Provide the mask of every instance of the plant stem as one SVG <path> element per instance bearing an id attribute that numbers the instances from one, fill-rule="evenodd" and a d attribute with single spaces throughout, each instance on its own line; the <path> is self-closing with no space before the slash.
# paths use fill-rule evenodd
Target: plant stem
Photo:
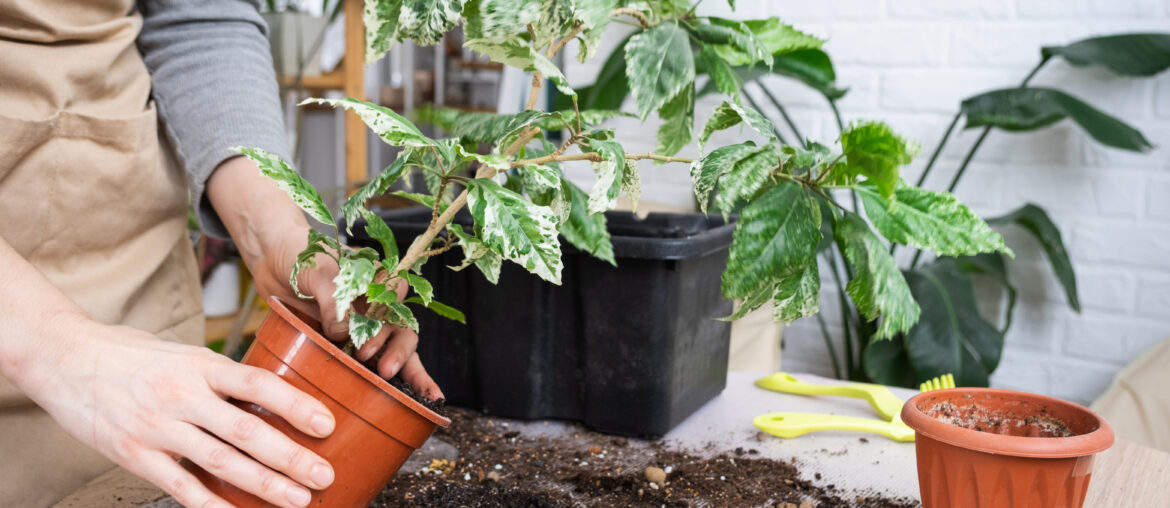
<path id="1" fill-rule="evenodd" d="M 757 79 L 754 84 L 763 91 L 765 95 L 773 105 L 779 112 L 786 123 L 792 131 L 798 142 L 801 146 L 807 148 L 808 140 L 803 137 L 796 125 L 777 98 L 773 95 L 769 89 L 763 86 Z"/>
<path id="2" fill-rule="evenodd" d="M 839 130 L 839 134 L 844 132 L 844 126 L 841 114 L 836 104 L 835 100 L 828 100 L 833 113 Z"/>
<path id="3" fill-rule="evenodd" d="M 742 94 L 748 101 L 753 108 L 758 111 L 762 111 L 762 108 L 760 106 L 751 95 L 745 89 Z M 777 129 L 773 123 L 773 129 L 776 136 L 779 141 L 783 144 L 788 144 L 783 135 L 778 128 Z"/>
<path id="4" fill-rule="evenodd" d="M 938 144 L 932 154 L 923 172 L 918 179 L 915 185 L 917 187 L 922 187 L 927 177 L 953 132 L 954 129 L 962 116 L 962 111 L 956 113 Z"/>
<path id="5" fill-rule="evenodd" d="M 853 313 L 846 298 L 845 287 L 836 260 L 835 250 L 830 247 L 828 258 L 831 269 L 831 273 L 837 286 L 842 328 L 844 335 L 844 352 L 845 354 L 844 363 L 847 379 L 852 379 L 854 370 L 852 339 L 852 327 L 848 317 Z"/>
<path id="6" fill-rule="evenodd" d="M 610 15 L 626 15 L 638 19 L 643 28 L 649 28 L 651 25 L 651 21 L 641 12 L 636 9 L 630 8 L 619 8 L 612 11 Z"/>
<path id="7" fill-rule="evenodd" d="M 827 325 L 821 313 L 817 312 L 816 316 L 826 347 L 830 357 L 830 362 L 834 372 L 834 376 L 838 379 L 843 379 L 841 369 L 838 364 L 837 358 L 837 354 L 827 327 Z"/>

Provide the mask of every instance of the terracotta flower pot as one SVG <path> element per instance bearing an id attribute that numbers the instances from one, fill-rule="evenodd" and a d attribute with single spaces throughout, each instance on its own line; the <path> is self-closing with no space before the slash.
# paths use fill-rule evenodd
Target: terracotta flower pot
<path id="1" fill-rule="evenodd" d="M 389 481 L 407 458 L 430 437 L 437 426 L 447 427 L 450 420 L 430 410 L 393 387 L 321 336 L 305 318 L 276 299 L 270 299 L 271 312 L 258 330 L 255 341 L 243 358 L 243 363 L 273 371 L 294 386 L 324 403 L 336 418 L 335 431 L 324 440 L 303 434 L 279 417 L 254 404 L 232 401 L 236 405 L 260 418 L 327 460 L 335 470 L 335 482 L 326 489 L 312 492 L 311 506 L 348 508 L 366 506 Z M 213 492 L 240 508 L 270 506 L 266 502 L 186 462 L 186 466 Z"/>
<path id="2" fill-rule="evenodd" d="M 958 388 L 920 393 L 906 402 L 900 414 L 905 423 L 915 429 L 918 474 L 923 508 L 940 507 L 960 508 L 983 507 L 1077 508 L 1082 506 L 1091 476 L 1094 455 L 1109 448 L 1115 440 L 1111 428 L 1102 418 L 1087 408 L 1052 397 L 1000 389 Z M 964 425 L 983 429 L 973 430 L 934 417 L 940 408 Z M 1067 428 L 1068 437 L 1028 437 L 1045 434 L 1065 433 L 1061 425 Z"/>

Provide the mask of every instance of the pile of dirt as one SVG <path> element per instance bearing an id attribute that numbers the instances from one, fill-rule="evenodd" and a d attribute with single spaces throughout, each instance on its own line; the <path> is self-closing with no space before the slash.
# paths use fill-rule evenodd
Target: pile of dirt
<path id="1" fill-rule="evenodd" d="M 673 507 L 712 506 L 803 508 L 857 507 L 879 508 L 919 506 L 915 499 L 891 499 L 876 494 L 859 496 L 803 477 L 795 463 L 762 458 L 756 450 L 739 448 L 732 452 L 718 453 L 714 450 L 670 450 L 660 442 L 646 442 L 600 435 L 575 426 L 566 434 L 538 435 L 531 430 L 521 432 L 500 421 L 481 417 L 477 412 L 449 409 L 453 422 L 450 428 L 436 433 L 435 438 L 450 444 L 459 452 L 457 460 L 436 460 L 415 471 L 401 471 L 370 506 L 375 507 L 588 507 L 660 506 Z"/>
<path id="2" fill-rule="evenodd" d="M 1039 414 L 1023 416 L 1010 411 L 994 410 L 975 403 L 957 405 L 950 402 L 939 402 L 925 411 L 926 415 L 938 420 L 961 428 L 988 433 L 1022 437 L 1056 438 L 1076 436 L 1064 422 L 1047 414 L 1047 408 L 1039 408 Z"/>

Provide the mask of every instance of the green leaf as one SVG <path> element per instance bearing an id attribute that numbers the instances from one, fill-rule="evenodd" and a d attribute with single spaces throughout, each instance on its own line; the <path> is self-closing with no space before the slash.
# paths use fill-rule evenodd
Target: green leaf
<path id="1" fill-rule="evenodd" d="M 905 335 L 905 345 L 909 359 L 919 379 L 925 379 L 950 373 L 954 374 L 958 386 L 988 386 L 988 375 L 998 366 L 1003 344 L 1003 335 L 979 314 L 969 276 L 961 271 L 952 260 L 943 259 L 906 273 L 906 280 L 916 300 L 921 303 L 922 319 Z"/>
<path id="2" fill-rule="evenodd" d="M 367 201 L 372 197 L 385 194 L 390 187 L 401 177 L 407 167 L 406 163 L 408 158 L 400 154 L 391 165 L 386 168 L 368 183 L 360 188 L 340 206 L 346 222 L 346 231 L 352 235 L 352 227 L 358 216 L 362 214 Z"/>
<path id="3" fill-rule="evenodd" d="M 774 289 L 767 285 L 761 285 L 745 297 L 740 300 L 739 305 L 731 315 L 716 319 L 720 321 L 734 321 L 740 319 L 760 307 L 770 299 L 774 293 Z"/>
<path id="4" fill-rule="evenodd" d="M 892 241 L 921 249 L 927 249 L 943 256 L 972 255 L 987 252 L 1001 252 L 1014 256 L 1004 243 L 1002 236 L 993 230 L 978 216 L 952 194 L 946 192 L 925 190 L 900 182 L 890 200 L 884 197 L 874 184 L 866 182 L 856 186 L 855 190 L 862 200 L 867 216 L 881 234 Z"/>
<path id="5" fill-rule="evenodd" d="M 799 81 L 819 92 L 831 101 L 839 100 L 848 90 L 836 87 L 836 77 L 834 68 L 830 58 L 825 52 L 819 49 L 804 49 L 785 54 L 774 55 L 772 71 Z"/>
<path id="6" fill-rule="evenodd" d="M 702 42 L 712 43 L 712 50 L 728 63 L 737 66 L 748 65 L 758 62 L 766 66 L 772 66 L 771 51 L 755 34 L 745 22 L 715 17 L 710 17 L 711 25 L 705 25 L 699 24 L 695 26 L 695 36 Z M 721 39 L 724 42 L 713 42 Z"/>
<path id="7" fill-rule="evenodd" d="M 561 71 L 545 56 L 537 51 L 529 44 L 517 38 L 511 38 L 504 40 L 482 39 L 471 39 L 466 41 L 464 46 L 488 57 L 494 61 L 533 73 L 539 73 L 549 79 L 561 93 L 571 96 L 577 95 Z"/>
<path id="8" fill-rule="evenodd" d="M 775 151 L 773 145 L 766 144 L 754 151 L 744 155 L 741 159 L 734 161 L 727 171 L 719 180 L 715 203 L 719 210 L 726 216 L 729 211 L 736 209 L 738 204 L 751 198 L 768 180 L 773 170 L 779 165 L 780 154 Z"/>
<path id="9" fill-rule="evenodd" d="M 579 249 L 612 265 L 617 266 L 614 256 L 610 233 L 608 232 L 606 218 L 604 213 L 589 213 L 587 206 L 588 196 L 584 191 L 568 180 L 562 180 L 562 193 L 570 202 L 571 206 L 569 215 L 562 223 L 560 227 L 560 233 L 568 242 Z"/>
<path id="10" fill-rule="evenodd" d="M 470 210 L 475 222 L 476 236 L 489 248 L 523 267 L 530 272 L 554 284 L 560 284 L 562 266 L 560 245 L 557 232 L 557 216 L 549 207 L 542 207 L 529 202 L 519 195 L 502 187 L 490 179 L 475 179 L 468 182 L 468 201 Z"/>
<path id="11" fill-rule="evenodd" d="M 557 167 L 546 165 L 532 165 L 517 168 L 522 187 L 533 203 L 542 206 L 550 206 L 561 192 L 561 170 Z"/>
<path id="12" fill-rule="evenodd" d="M 744 159 L 757 153 L 762 149 L 752 141 L 718 148 L 691 163 L 690 173 L 694 186 L 694 193 L 703 213 L 707 213 L 707 206 L 710 194 L 715 188 L 720 178 L 731 171 L 736 165 L 741 163 Z"/>
<path id="13" fill-rule="evenodd" d="M 626 46 L 631 36 L 627 36 L 611 53 L 603 64 L 593 85 L 579 89 L 579 107 L 583 110 L 591 109 L 608 110 L 619 110 L 629 92 L 629 81 L 626 75 Z M 568 109 L 572 108 L 572 102 L 558 103 L 556 109 Z"/>
<path id="14" fill-rule="evenodd" d="M 820 239 L 820 209 L 800 184 L 785 181 L 766 190 L 746 206 L 736 224 L 726 269 L 722 276 L 722 294 L 729 299 L 745 297 L 783 277 L 800 271 L 810 264 Z"/>
<path id="15" fill-rule="evenodd" d="M 846 161 L 845 171 L 854 176 L 863 175 L 872 183 L 876 185 L 882 196 L 891 196 L 899 179 L 899 170 L 901 166 L 908 164 L 919 151 L 920 146 L 903 138 L 892 131 L 884 122 L 861 122 L 853 124 L 841 134 L 840 142 Z"/>
<path id="16" fill-rule="evenodd" d="M 584 62 L 595 55 L 605 30 L 612 19 L 611 11 L 618 6 L 618 0 L 575 0 L 573 4 L 574 12 L 574 18 L 581 21 L 586 28 L 579 37 L 581 42 L 577 60 Z"/>
<path id="17" fill-rule="evenodd" d="M 911 293 L 903 276 L 886 247 L 859 215 L 846 211 L 842 217 L 834 217 L 834 228 L 835 240 L 854 272 L 854 277 L 846 284 L 846 290 L 861 313 L 870 321 L 882 318 L 874 339 L 892 338 L 896 333 L 908 331 L 919 318 L 920 310 Z"/>
<path id="18" fill-rule="evenodd" d="M 917 388 L 918 380 L 905 349 L 903 334 L 898 334 L 887 340 L 871 341 L 863 346 L 862 355 L 863 370 L 872 381 L 879 384 L 912 388 Z"/>
<path id="19" fill-rule="evenodd" d="M 590 193 L 588 207 L 589 213 L 600 213 L 613 208 L 621 190 L 628 179 L 626 175 L 632 170 L 626 159 L 623 147 L 616 141 L 593 139 L 586 144 L 580 146 L 582 150 L 589 153 L 596 153 L 602 157 L 602 161 L 593 163 L 593 168 L 597 176 L 596 182 Z M 627 193 L 634 199 L 634 195 L 630 191 L 637 193 L 639 189 L 627 188 Z"/>
<path id="20" fill-rule="evenodd" d="M 1077 66 L 1100 65 L 1108 68 L 1119 75 L 1128 76 L 1152 76 L 1170 68 L 1170 33 L 1129 33 L 1088 38 L 1065 46 L 1047 46 L 1042 48 L 1041 53 L 1043 57 L 1061 56 L 1070 63 Z"/>
<path id="21" fill-rule="evenodd" d="M 996 279 L 1004 287 L 1008 299 L 1003 328 L 1000 329 L 1000 333 L 1005 335 L 1010 328 L 1018 295 L 1018 291 L 1009 279 L 1004 255 L 997 253 L 985 253 L 973 256 L 966 256 L 955 258 L 955 262 L 959 268 L 965 272 L 987 275 Z"/>
<path id="22" fill-rule="evenodd" d="M 371 211 L 363 209 L 362 214 L 366 221 L 365 231 L 368 236 L 379 242 L 383 248 L 384 257 L 391 259 L 397 260 L 399 255 L 396 241 L 393 232 L 381 217 Z"/>
<path id="23" fill-rule="evenodd" d="M 695 100 L 693 84 L 684 87 L 677 95 L 662 106 L 658 112 L 662 122 L 657 132 L 658 144 L 657 152 L 661 155 L 674 155 L 691 141 L 693 137 L 694 109 Z"/>
<path id="24" fill-rule="evenodd" d="M 300 105 L 312 104 L 327 105 L 335 108 L 340 107 L 353 112 L 358 115 L 371 131 L 380 137 L 383 141 L 392 146 L 415 147 L 428 147 L 436 145 L 436 141 L 422 134 L 414 124 L 404 117 L 385 107 L 371 103 L 351 98 L 333 99 L 325 99 L 312 98 L 302 101 Z"/>
<path id="25" fill-rule="evenodd" d="M 1140 131 L 1119 120 L 1062 91 L 1047 88 L 1029 87 L 995 90 L 968 98 L 962 102 L 961 111 L 967 118 L 966 128 L 990 126 L 1010 131 L 1029 131 L 1044 127 L 1069 117 L 1097 141 L 1108 146 L 1138 152 L 1149 151 L 1153 146 Z"/>
<path id="26" fill-rule="evenodd" d="M 308 243 L 305 249 L 298 253 L 295 263 L 290 276 L 289 282 L 295 293 L 299 298 L 306 299 L 312 298 L 312 296 L 304 294 L 299 290 L 298 278 L 301 270 L 317 267 L 315 259 L 317 254 L 329 254 L 326 248 L 331 248 L 334 252 L 339 251 L 337 242 L 334 238 L 326 236 L 314 229 L 310 228 L 308 234 Z"/>
<path id="27" fill-rule="evenodd" d="M 547 115 L 536 123 L 540 128 L 549 131 L 553 131 L 571 128 L 576 128 L 577 124 L 576 120 L 577 114 L 574 110 L 566 110 Z M 582 128 L 593 126 L 619 116 L 631 117 L 634 115 L 616 110 L 588 109 L 582 109 L 580 112 Z"/>
<path id="28" fill-rule="evenodd" d="M 424 304 L 421 298 L 417 297 L 409 297 L 403 303 L 410 303 L 422 305 L 436 314 L 443 317 L 466 325 L 466 320 L 465 316 L 461 311 L 437 301 L 432 301 L 428 304 Z"/>
<path id="29" fill-rule="evenodd" d="M 369 318 L 358 312 L 351 312 L 349 318 L 349 333 L 351 341 L 355 348 L 360 348 L 371 338 L 378 334 L 381 330 L 383 326 L 382 322 L 378 320 Z"/>
<path id="30" fill-rule="evenodd" d="M 481 0 L 478 4 L 478 22 L 475 30 L 469 32 L 468 38 L 501 38 L 515 35 L 524 31 L 526 25 L 540 20 L 541 12 L 541 2 L 520 0 Z"/>
<path id="31" fill-rule="evenodd" d="M 714 110 L 704 127 L 699 139 L 700 150 L 714 132 L 732 127 L 742 122 L 746 124 L 760 134 L 770 140 L 774 140 L 776 136 L 776 127 L 753 108 L 725 101 Z"/>
<path id="32" fill-rule="evenodd" d="M 652 112 L 659 109 L 668 101 L 678 95 L 684 87 L 693 83 L 695 76 L 694 62 L 687 33 L 673 22 L 666 22 L 632 36 L 625 47 L 626 72 L 640 118 L 645 121 Z"/>
<path id="33" fill-rule="evenodd" d="M 407 280 L 408 283 L 422 301 L 424 306 L 429 306 L 433 299 L 433 287 L 426 279 L 421 276 L 409 272 L 404 269 L 399 275 Z"/>
<path id="34" fill-rule="evenodd" d="M 366 299 L 372 304 L 376 303 L 384 305 L 387 310 L 387 315 L 385 319 L 389 323 L 402 328 L 409 328 L 417 333 L 418 329 L 418 323 L 412 311 L 403 303 L 398 301 L 398 296 L 397 292 L 389 289 L 384 285 L 380 284 L 369 284 L 367 288 Z"/>
<path id="35" fill-rule="evenodd" d="M 336 228 L 332 215 L 317 190 L 286 163 L 280 157 L 258 148 L 233 147 L 232 150 L 245 156 L 256 164 L 263 175 L 273 180 L 279 188 L 283 191 L 303 210 L 317 221 L 330 226 Z"/>
<path id="36" fill-rule="evenodd" d="M 987 220 L 990 224 L 997 225 L 1014 224 L 1029 232 L 1040 244 L 1044 250 L 1057 277 L 1064 289 L 1069 306 L 1080 313 L 1081 308 L 1075 273 L 1068 253 L 1063 242 L 1061 233 L 1044 209 L 1036 205 L 1030 203 L 1006 215 Z"/>
<path id="37" fill-rule="evenodd" d="M 813 255 L 809 264 L 803 269 L 795 273 L 782 277 L 777 283 L 773 298 L 773 316 L 775 321 L 786 323 L 790 323 L 798 319 L 816 314 L 819 310 L 819 305 L 821 281 L 816 259 Z"/>
<path id="38" fill-rule="evenodd" d="M 445 33 L 451 30 L 459 20 L 461 16 L 464 0 L 366 0 L 363 12 L 363 19 L 366 30 L 366 62 L 371 63 L 379 60 L 394 44 L 410 39 L 423 46 L 433 45 L 440 41 Z"/>
<path id="39" fill-rule="evenodd" d="M 500 114 L 481 112 L 466 112 L 451 108 L 432 108 L 428 107 L 419 112 L 420 119 L 424 119 L 449 132 L 453 135 L 464 140 L 482 143 L 495 143 L 504 138 L 517 135 L 522 129 L 551 114 L 540 111 L 529 110 L 511 114 Z"/>
<path id="40" fill-rule="evenodd" d="M 743 21 L 745 26 L 766 49 L 768 53 L 774 56 L 778 54 L 810 49 L 819 49 L 825 43 L 824 39 L 797 30 L 790 25 L 782 23 L 778 18 L 771 18 Z"/>
<path id="41" fill-rule="evenodd" d="M 401 197 L 409 200 L 428 208 L 433 208 L 435 198 L 431 195 L 401 191 L 395 191 L 390 193 L 392 195 Z M 446 206 L 441 206 L 441 212 L 445 207 Z"/>
<path id="42" fill-rule="evenodd" d="M 700 46 L 700 59 L 706 72 L 717 90 L 724 94 L 734 98 L 738 101 L 740 90 L 743 84 L 739 74 L 710 46 L 705 44 Z"/>
<path id="43" fill-rule="evenodd" d="M 368 259 L 360 257 L 341 256 L 339 260 L 339 273 L 333 280 L 336 287 L 333 295 L 335 302 L 337 321 L 343 320 L 352 302 L 360 295 L 364 295 L 377 270 L 375 264 Z"/>
<path id="44" fill-rule="evenodd" d="M 455 235 L 464 253 L 464 261 L 458 266 L 449 267 L 456 272 L 474 264 L 483 274 L 487 280 L 493 284 L 498 282 L 502 261 L 502 257 L 487 246 L 474 235 L 466 233 L 459 224 L 448 224 L 447 229 L 450 233 Z"/>

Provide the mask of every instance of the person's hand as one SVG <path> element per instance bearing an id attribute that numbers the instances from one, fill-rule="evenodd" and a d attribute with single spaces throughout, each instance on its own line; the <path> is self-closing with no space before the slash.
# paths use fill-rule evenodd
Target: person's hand
<path id="1" fill-rule="evenodd" d="M 132 328 L 100 324 L 79 315 L 60 315 L 46 330 L 47 335 L 36 367 L 23 376 L 22 388 L 71 434 L 122 467 L 160 487 L 185 506 L 226 508 L 231 505 L 213 494 L 175 460 L 183 456 L 210 473 L 273 504 L 286 507 L 305 507 L 310 501 L 309 489 L 325 489 L 334 481 L 334 472 L 326 461 L 258 418 L 223 400 L 230 397 L 262 406 L 310 436 L 325 437 L 334 430 L 334 419 L 324 405 L 266 370 L 239 364 L 207 349 L 167 342 Z"/>
<path id="2" fill-rule="evenodd" d="M 299 208 L 269 180 L 260 174 L 254 163 L 243 157 L 236 157 L 223 162 L 209 179 L 207 191 L 212 203 L 227 227 L 254 279 L 258 293 L 264 297 L 277 296 L 286 304 L 319 321 L 324 335 L 332 341 L 339 342 L 348 340 L 348 317 L 336 315 L 333 293 L 335 288 L 333 281 L 339 270 L 335 261 L 327 255 L 317 254 L 315 268 L 302 270 L 297 278 L 301 293 L 312 296 L 312 300 L 300 299 L 294 292 L 289 280 L 297 255 L 307 244 L 309 226 Z M 388 379 L 398 375 L 419 393 L 431 399 L 443 398 L 442 392 L 425 370 L 416 352 L 418 337 L 413 330 L 386 325 L 357 352 L 356 357 L 363 362 L 378 356 L 378 375 Z M 397 288 L 400 301 L 405 297 L 406 285 L 401 283 Z"/>

